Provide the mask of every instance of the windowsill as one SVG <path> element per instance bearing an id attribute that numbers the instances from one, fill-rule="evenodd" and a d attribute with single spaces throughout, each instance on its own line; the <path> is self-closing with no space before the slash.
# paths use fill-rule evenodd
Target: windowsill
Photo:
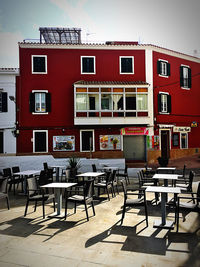
<path id="1" fill-rule="evenodd" d="M 165 115 L 169 115 L 171 113 L 165 112 L 159 112 L 159 114 L 160 114 L 163 115 L 161 114 Z"/>
<path id="2" fill-rule="evenodd" d="M 159 74 L 159 77 L 168 78 L 170 77 L 167 75 L 166 75 Z"/>
<path id="3" fill-rule="evenodd" d="M 95 75 L 97 73 L 92 72 L 94 73 L 81 73 L 81 75 Z"/>
<path id="4" fill-rule="evenodd" d="M 47 74 L 47 72 L 32 72 L 32 74 Z"/>
<path id="5" fill-rule="evenodd" d="M 42 113 L 38 112 L 32 112 L 33 115 L 48 115 L 50 113 L 46 112 L 40 112 Z"/>
<path id="6" fill-rule="evenodd" d="M 120 75 L 133 75 L 135 73 L 121 73 L 120 71 Z"/>
<path id="7" fill-rule="evenodd" d="M 181 87 L 181 89 L 186 90 L 190 90 L 192 88 L 186 87 Z"/>

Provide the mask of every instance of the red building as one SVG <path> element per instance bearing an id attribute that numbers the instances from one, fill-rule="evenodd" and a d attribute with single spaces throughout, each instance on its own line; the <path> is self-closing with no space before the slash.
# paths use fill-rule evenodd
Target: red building
<path id="1" fill-rule="evenodd" d="M 20 73 L 17 91 L 17 124 L 19 131 L 17 139 L 17 154 L 49 153 L 57 157 L 68 157 L 75 152 L 79 157 L 118 158 L 124 157 L 128 160 L 153 161 L 160 155 L 174 158 L 195 153 L 200 149 L 200 110 L 199 105 L 200 93 L 199 89 L 200 79 L 200 59 L 173 51 L 152 45 L 140 45 L 135 42 L 109 42 L 104 44 L 60 43 L 24 43 L 19 43 Z"/>

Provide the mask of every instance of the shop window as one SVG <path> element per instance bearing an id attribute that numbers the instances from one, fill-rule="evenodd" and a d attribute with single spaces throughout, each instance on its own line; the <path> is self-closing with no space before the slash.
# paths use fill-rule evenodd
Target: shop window
<path id="1" fill-rule="evenodd" d="M 173 136 L 173 146 L 175 147 L 179 146 L 179 134 L 178 133 L 174 133 Z"/>
<path id="2" fill-rule="evenodd" d="M 40 130 L 42 131 L 33 131 L 33 152 L 48 152 L 48 131 L 44 130 L 46 131 Z"/>
<path id="3" fill-rule="evenodd" d="M 134 74 L 134 58 L 133 56 L 129 56 L 127 57 L 121 56 L 120 59 L 120 74 Z"/>
<path id="4" fill-rule="evenodd" d="M 0 112 L 8 112 L 8 101 L 7 92 L 0 92 Z"/>
<path id="5" fill-rule="evenodd" d="M 184 149 L 188 148 L 188 134 L 186 133 L 181 133 L 180 136 L 181 144 L 181 148 Z"/>
<path id="6" fill-rule="evenodd" d="M 43 55 L 32 55 L 32 73 L 35 74 L 47 74 L 47 56 Z"/>
<path id="7" fill-rule="evenodd" d="M 81 74 L 95 74 L 95 57 L 93 56 L 81 56 Z"/>
<path id="8" fill-rule="evenodd" d="M 30 95 L 30 112 L 35 113 L 46 113 L 51 111 L 51 94 L 46 91 L 33 91 Z"/>
<path id="9" fill-rule="evenodd" d="M 180 67 L 180 86 L 185 89 L 190 89 L 191 87 L 191 71 L 190 67 L 186 66 L 181 65 L 183 66 Z"/>
<path id="10" fill-rule="evenodd" d="M 81 130 L 80 133 L 81 148 L 81 152 L 85 152 L 94 151 L 94 131 L 92 130 Z"/>
<path id="11" fill-rule="evenodd" d="M 162 76 L 166 76 L 166 77 L 170 76 L 170 63 L 169 65 L 168 61 L 162 60 L 158 60 L 157 63 L 157 73 Z"/>
<path id="12" fill-rule="evenodd" d="M 171 111 L 171 96 L 169 94 L 165 93 L 159 93 L 158 96 L 158 112 L 163 113 L 170 113 Z"/>

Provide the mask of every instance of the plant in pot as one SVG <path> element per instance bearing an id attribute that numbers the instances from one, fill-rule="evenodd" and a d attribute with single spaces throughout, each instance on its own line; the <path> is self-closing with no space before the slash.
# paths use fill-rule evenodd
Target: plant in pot
<path id="1" fill-rule="evenodd" d="M 161 157 L 161 156 L 157 158 L 158 162 L 161 167 L 166 167 L 168 164 L 169 159 L 164 157 Z"/>
<path id="2" fill-rule="evenodd" d="M 70 176 L 71 178 L 75 178 L 75 177 L 77 174 L 78 169 L 81 167 L 80 160 L 79 158 L 75 157 L 70 157 L 68 160 L 68 168 L 70 171 Z"/>

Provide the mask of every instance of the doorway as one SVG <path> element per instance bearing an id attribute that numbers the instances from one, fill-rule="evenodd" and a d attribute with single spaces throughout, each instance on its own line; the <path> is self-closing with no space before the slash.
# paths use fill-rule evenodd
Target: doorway
<path id="1" fill-rule="evenodd" d="M 126 160 L 141 161 L 146 161 L 146 136 L 144 135 L 140 135 L 142 136 L 124 136 L 123 139 L 123 146 L 124 156 Z"/>
<path id="2" fill-rule="evenodd" d="M 161 157 L 166 158 L 170 158 L 170 144 L 169 139 L 170 141 L 169 135 L 169 131 L 167 130 L 161 130 Z"/>

